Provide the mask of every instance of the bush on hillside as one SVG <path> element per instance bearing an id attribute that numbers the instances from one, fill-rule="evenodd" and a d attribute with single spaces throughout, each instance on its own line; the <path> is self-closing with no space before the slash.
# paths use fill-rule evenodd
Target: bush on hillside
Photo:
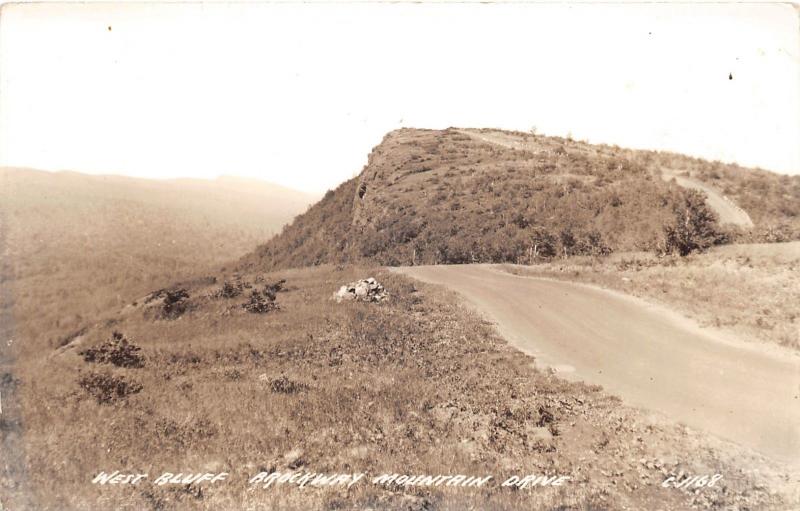
<path id="1" fill-rule="evenodd" d="M 664 227 L 665 239 L 664 252 L 671 254 L 677 254 L 684 256 L 695 251 L 702 251 L 721 241 L 722 234 L 718 227 L 716 214 L 706 205 L 704 193 L 693 190 L 687 190 L 681 193 L 682 197 L 673 207 L 674 221 Z"/>
<path id="2" fill-rule="evenodd" d="M 140 353 L 141 349 L 137 346 L 129 342 L 121 332 L 114 331 L 111 339 L 98 346 L 88 348 L 78 352 L 86 362 L 107 364 L 111 364 L 119 367 L 136 368 L 140 368 L 144 367 L 144 359 Z"/>
<path id="3" fill-rule="evenodd" d="M 262 290 L 255 289 L 251 291 L 248 301 L 241 306 L 248 312 L 261 314 L 269 312 L 278 308 L 276 301 L 276 291 L 269 286 L 265 286 Z"/>
<path id="4" fill-rule="evenodd" d="M 144 386 L 135 381 L 129 380 L 122 376 L 117 376 L 107 373 L 103 373 L 89 372 L 91 373 L 81 375 L 78 381 L 79 386 L 95 399 L 100 404 L 111 404 L 124 399 L 133 394 L 140 392 Z"/>

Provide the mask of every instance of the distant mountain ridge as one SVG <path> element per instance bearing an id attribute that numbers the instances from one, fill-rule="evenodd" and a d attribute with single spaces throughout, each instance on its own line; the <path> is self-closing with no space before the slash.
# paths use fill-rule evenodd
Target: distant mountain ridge
<path id="1" fill-rule="evenodd" d="M 315 196 L 264 182 L 226 178 L 212 181 L 189 179 L 163 181 L 119 176 L 102 176 L 68 172 L 51 172 L 3 167 L 0 172 L 0 250 L 2 254 L 0 282 L 14 289 L 51 289 L 53 303 L 59 303 L 62 327 L 81 322 L 71 314 L 89 315 L 125 303 L 127 299 L 208 267 L 216 267 L 236 259 L 276 233 L 315 200 Z M 41 310 L 36 325 L 44 330 L 51 326 Z"/>
<path id="2" fill-rule="evenodd" d="M 664 172 L 676 173 L 715 191 L 742 208 L 754 227 L 716 226 L 722 240 L 773 241 L 800 239 L 800 178 L 673 154 L 589 144 L 568 139 L 497 130 L 429 130 L 405 128 L 391 132 L 373 150 L 361 174 L 337 187 L 277 235 L 242 260 L 243 265 L 279 268 L 362 261 L 392 265 L 479 262 L 524 262 L 567 254 L 599 254 L 611 251 L 652 250 L 668 249 L 670 229 L 697 192 L 684 188 Z"/>

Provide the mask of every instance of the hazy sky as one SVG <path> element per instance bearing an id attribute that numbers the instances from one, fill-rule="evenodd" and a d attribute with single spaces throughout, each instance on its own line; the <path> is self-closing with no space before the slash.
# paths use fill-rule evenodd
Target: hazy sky
<path id="1" fill-rule="evenodd" d="M 212 178 L 221 174 L 252 176 L 309 191 L 323 191 L 361 171 L 368 153 L 387 131 L 400 127 L 497 127 L 560 135 L 639 148 L 665 149 L 787 173 L 800 174 L 800 44 L 797 9 L 785 4 L 632 5 L 352 4 L 147 4 L 5 5 L 0 16 L 0 165 L 162 178 L 184 176 Z"/>

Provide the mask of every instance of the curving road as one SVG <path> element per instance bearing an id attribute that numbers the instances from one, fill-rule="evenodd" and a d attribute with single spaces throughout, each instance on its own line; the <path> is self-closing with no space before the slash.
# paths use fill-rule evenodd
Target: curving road
<path id="1" fill-rule="evenodd" d="M 536 364 L 552 367 L 568 378 L 598 384 L 630 404 L 663 413 L 670 418 L 749 447 L 779 461 L 797 463 L 800 458 L 800 358 L 793 353 L 766 349 L 724 339 L 714 332 L 700 328 L 681 316 L 627 295 L 580 284 L 512 275 L 489 265 L 445 265 L 395 268 L 399 272 L 426 282 L 443 285 L 459 293 L 481 312 L 496 322 L 501 333 L 512 345 L 536 357 Z"/>
<path id="2" fill-rule="evenodd" d="M 712 188 L 697 180 L 689 177 L 679 175 L 677 172 L 666 169 L 662 169 L 662 177 L 665 181 L 669 181 L 674 178 L 679 186 L 700 191 L 706 195 L 706 202 L 711 209 L 718 214 L 720 224 L 730 224 L 745 228 L 752 228 L 754 225 L 748 213 L 739 207 L 729 199 Z"/>
<path id="3" fill-rule="evenodd" d="M 663 168 L 661 172 L 662 180 L 669 181 L 675 179 L 677 185 L 684 188 L 697 190 L 705 193 L 707 205 L 718 215 L 720 224 L 729 224 L 748 229 L 755 227 L 748 213 L 718 191 L 699 180 L 685 176 L 674 170 Z M 537 145 L 516 134 L 499 131 L 477 131 L 469 129 L 457 130 L 462 134 L 483 142 L 517 150 L 537 150 Z"/>

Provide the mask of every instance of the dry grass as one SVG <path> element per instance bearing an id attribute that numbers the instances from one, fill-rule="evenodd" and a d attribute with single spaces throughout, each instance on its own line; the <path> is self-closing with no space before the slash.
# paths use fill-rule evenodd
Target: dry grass
<path id="1" fill-rule="evenodd" d="M 27 328 L 34 329 L 37 337 L 48 337 L 54 343 L 64 331 L 76 330 L 109 308 L 122 306 L 129 297 L 144 293 L 173 280 L 188 278 L 201 268 L 214 266 L 235 259 L 275 233 L 313 200 L 311 196 L 265 183 L 227 178 L 211 181 L 192 180 L 158 181 L 112 176 L 92 176 L 69 172 L 55 173 L 5 168 L 0 170 L 0 227 L 3 231 L 3 256 L 2 285 L 10 287 L 15 302 L 17 327 L 26 318 L 36 318 Z"/>
<path id="2" fill-rule="evenodd" d="M 510 348 L 488 324 L 459 305 L 452 294 L 381 271 L 326 267 L 269 274 L 239 275 L 243 294 L 220 292 L 233 275 L 222 274 L 184 286 L 191 306 L 177 319 L 156 319 L 143 299 L 107 315 L 58 349 L 32 337 L 21 341 L 38 345 L 38 356 L 18 361 L 28 479 L 39 509 L 566 509 L 598 509 L 790 508 L 775 489 L 777 475 L 763 461 L 657 418 L 630 410 L 598 388 L 564 381 L 532 369 L 530 358 Z M 566 474 L 575 478 L 567 487 L 516 491 L 493 484 L 476 490 L 420 489 L 386 489 L 363 483 L 349 489 L 247 489 L 247 477 L 264 470 L 291 467 L 319 472 L 367 471 L 372 477 L 384 472 L 487 475 L 500 479 L 516 474 Z M 229 483 L 212 487 L 96 486 L 88 483 L 98 471 L 120 470 L 148 472 L 153 478 L 162 472 L 225 471 L 233 474 Z M 332 302 L 329 296 L 341 283 L 374 274 L 387 287 L 392 299 L 380 304 Z M 681 473 L 725 473 L 724 487 L 716 491 L 693 493 L 660 488 L 666 475 Z M 240 306 L 247 300 L 247 286 L 257 289 L 286 278 L 285 290 L 277 292 L 277 309 L 261 314 L 248 312 Z M 137 354 L 135 364 L 113 364 L 114 357 L 85 358 L 89 348 Z"/>
<path id="3" fill-rule="evenodd" d="M 720 193 L 748 212 L 755 224 L 755 229 L 741 237 L 746 240 L 771 242 L 796 240 L 800 234 L 800 176 L 782 175 L 756 168 L 746 168 L 738 165 L 705 160 L 675 153 L 657 151 L 635 150 L 556 137 L 537 136 L 529 133 L 511 132 L 491 129 L 461 130 L 490 143 L 508 145 L 519 151 L 537 153 L 564 150 L 593 159 L 612 158 L 645 168 L 649 171 L 659 175 L 663 170 L 693 178 Z"/>
<path id="4" fill-rule="evenodd" d="M 17 393 L 29 383 L 20 379 L 14 366 L 18 358 L 21 364 L 42 358 L 87 330 L 102 314 L 167 282 L 196 274 L 197 269 L 233 259 L 266 238 L 306 207 L 314 197 L 264 183 L 226 178 L 210 181 L 191 180 L 157 181 L 110 176 L 91 176 L 70 172 L 50 173 L 24 169 L 2 168 L 0 172 L 0 377 L 2 397 L 0 475 L 0 507 L 8 505 L 8 494 L 16 494 L 16 509 L 29 508 L 21 498 L 32 493 L 20 449 L 24 444 Z M 136 387 L 100 372 L 85 375 L 81 382 L 101 400 L 132 392 Z"/>
<path id="5" fill-rule="evenodd" d="M 724 329 L 743 339 L 781 345 L 795 350 L 800 349 L 800 242 L 754 245 L 734 245 L 716 248 L 704 254 L 697 254 L 682 258 L 660 258 L 647 254 L 620 254 L 607 258 L 573 258 L 532 266 L 507 266 L 507 270 L 519 273 L 592 283 L 631 294 L 666 305 L 705 325 Z"/>

